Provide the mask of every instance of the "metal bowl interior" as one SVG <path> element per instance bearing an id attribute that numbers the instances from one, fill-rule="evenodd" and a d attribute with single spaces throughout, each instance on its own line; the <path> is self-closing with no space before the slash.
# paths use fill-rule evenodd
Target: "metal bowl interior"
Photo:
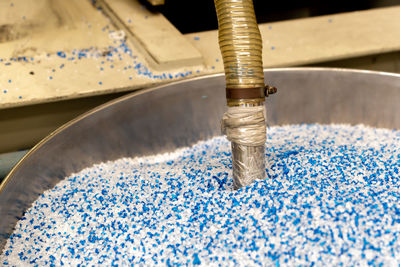
<path id="1" fill-rule="evenodd" d="M 38 144 L 19 162 L 0 186 L 0 251 L 2 250 L 17 221 L 36 199 L 46 190 L 56 185 L 60 180 L 73 173 L 100 162 L 115 160 L 122 157 L 132 157 L 148 155 L 171 151 L 220 134 L 220 120 L 226 107 L 224 80 L 223 74 L 187 80 L 133 93 L 98 107 L 61 127 Z M 332 123 L 365 124 L 371 126 L 400 129 L 400 75 L 395 74 L 353 70 L 313 68 L 293 68 L 291 69 L 271 69 L 265 71 L 265 77 L 269 84 L 278 87 L 278 93 L 266 101 L 269 125 L 308 123 Z"/>

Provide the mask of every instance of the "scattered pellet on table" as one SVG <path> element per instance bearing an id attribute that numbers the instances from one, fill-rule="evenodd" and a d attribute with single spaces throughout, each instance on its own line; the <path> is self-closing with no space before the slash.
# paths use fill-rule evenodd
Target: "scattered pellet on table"
<path id="1" fill-rule="evenodd" d="M 217 137 L 171 153 L 135 159 L 126 158 L 93 166 L 70 176 L 39 197 L 18 223 L 0 258 L 2 264 L 17 265 L 104 265 L 119 264 L 123 266 L 132 263 L 145 266 L 158 264 L 169 265 L 181 264 L 200 265 L 304 265 L 331 266 L 376 265 L 397 266 L 400 261 L 400 200 L 399 179 L 400 157 L 400 131 L 347 125 L 291 125 L 268 128 L 266 156 L 267 178 L 238 191 L 232 191 L 230 143 L 223 137 Z"/>

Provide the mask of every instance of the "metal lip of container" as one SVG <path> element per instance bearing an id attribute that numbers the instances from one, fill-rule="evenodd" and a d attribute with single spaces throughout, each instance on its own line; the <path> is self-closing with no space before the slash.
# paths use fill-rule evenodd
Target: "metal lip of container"
<path id="1" fill-rule="evenodd" d="M 0 251 L 2 250 L 15 225 L 24 212 L 44 191 L 53 187 L 64 178 L 73 173 L 97 163 L 125 157 L 143 156 L 171 151 L 221 134 L 220 127 L 220 119 L 226 109 L 225 80 L 223 74 L 218 74 L 189 79 L 135 92 L 104 104 L 80 116 L 61 127 L 39 142 L 12 170 L 0 186 Z M 358 70 L 323 68 L 282 68 L 264 70 L 265 77 L 270 85 L 278 87 L 280 92 L 270 101 L 266 101 L 268 125 L 310 123 L 331 123 L 364 124 L 376 127 L 400 129 L 400 74 Z"/>

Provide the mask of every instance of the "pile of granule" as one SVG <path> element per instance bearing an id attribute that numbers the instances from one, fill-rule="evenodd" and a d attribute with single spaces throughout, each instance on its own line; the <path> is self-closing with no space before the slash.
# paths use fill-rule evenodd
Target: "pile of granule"
<path id="1" fill-rule="evenodd" d="M 193 265 L 213 266 L 218 265 L 291 265 L 377 265 L 394 266 L 400 264 L 400 183 L 399 179 L 400 157 L 400 131 L 345 125 L 321 125 L 311 124 L 268 128 L 266 155 L 267 178 L 235 192 L 232 188 L 230 143 L 223 137 L 217 137 L 173 153 L 142 158 L 122 159 L 93 166 L 67 178 L 41 196 L 18 223 L 0 258 L 0 263 L 7 265 L 107 265 Z"/>

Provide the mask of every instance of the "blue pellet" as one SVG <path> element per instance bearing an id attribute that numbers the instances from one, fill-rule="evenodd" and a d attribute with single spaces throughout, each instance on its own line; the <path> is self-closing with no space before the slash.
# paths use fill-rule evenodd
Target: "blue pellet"
<path id="1" fill-rule="evenodd" d="M 65 52 L 61 51 L 59 51 L 58 50 L 57 55 L 62 58 L 66 58 L 66 56 Z"/>

